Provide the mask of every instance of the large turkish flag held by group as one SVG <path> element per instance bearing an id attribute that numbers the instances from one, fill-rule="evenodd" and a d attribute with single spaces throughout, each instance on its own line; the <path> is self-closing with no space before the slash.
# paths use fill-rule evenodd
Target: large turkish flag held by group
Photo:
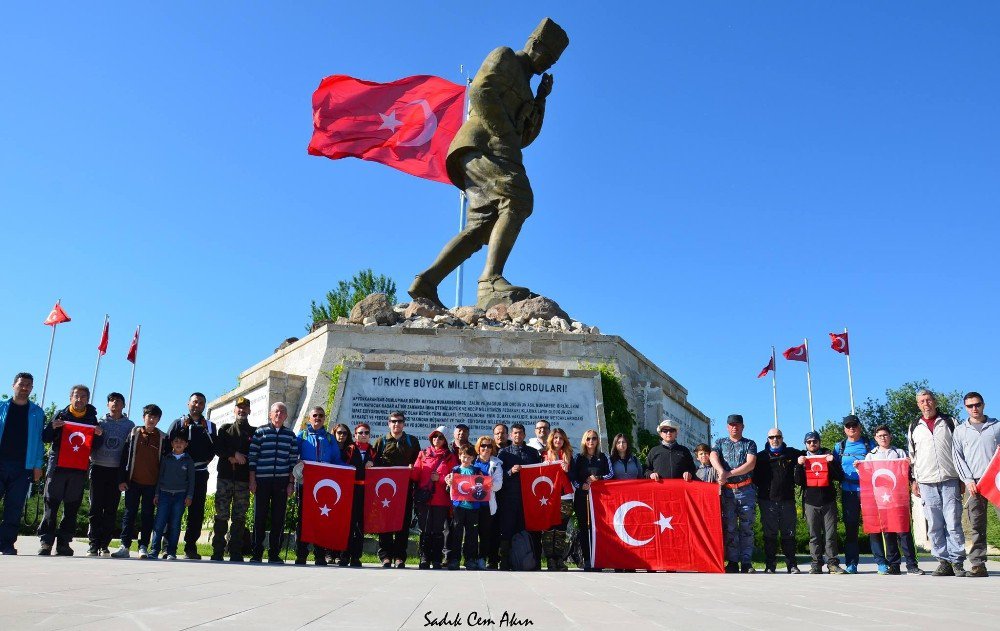
<path id="1" fill-rule="evenodd" d="M 364 533 L 398 532 L 402 529 L 409 484 L 409 467 L 374 467 L 366 469 L 364 513 Z"/>
<path id="2" fill-rule="evenodd" d="M 89 466 L 89 459 L 92 448 L 95 426 L 71 422 L 66 422 L 62 427 L 62 432 L 58 457 L 56 463 L 58 467 L 82 470 L 87 470 Z"/>
<path id="3" fill-rule="evenodd" d="M 568 480 L 559 463 L 520 465 L 520 477 L 522 504 L 524 513 L 525 529 L 531 531 L 545 531 L 561 523 L 561 495 L 565 492 Z"/>
<path id="4" fill-rule="evenodd" d="M 693 571 L 715 573 L 724 572 L 720 488 L 717 484 L 677 480 L 597 481 L 591 485 L 590 504 L 592 531 L 592 566 L 600 568 Z"/>
<path id="5" fill-rule="evenodd" d="M 450 143 L 462 124 L 465 88 L 435 76 L 414 76 L 383 84 L 358 79 L 343 75 L 334 75 L 323 79 L 312 97 L 314 130 L 307 153 L 335 159 L 353 157 L 382 163 L 415 176 L 450 184 L 444 165 Z"/>
<path id="6" fill-rule="evenodd" d="M 355 470 L 353 466 L 334 465 L 325 463 L 305 462 L 303 472 L 301 518 L 301 540 L 327 549 L 346 550 L 349 537 L 354 488 Z"/>
<path id="7" fill-rule="evenodd" d="M 910 531 L 910 502 L 909 461 L 905 459 L 893 460 L 868 460 L 857 463 L 860 477 L 862 517 L 865 533 L 870 534 L 877 534 L 882 532 L 899 533 Z"/>

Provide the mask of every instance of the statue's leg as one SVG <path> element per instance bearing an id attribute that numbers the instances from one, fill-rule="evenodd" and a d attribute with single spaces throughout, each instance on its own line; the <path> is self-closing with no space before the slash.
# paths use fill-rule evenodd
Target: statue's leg
<path id="1" fill-rule="evenodd" d="M 533 194 L 523 167 L 507 163 L 512 169 L 508 176 L 498 181 L 495 192 L 497 197 L 498 218 L 491 231 L 486 262 L 480 279 L 479 292 L 481 298 L 489 293 L 502 292 L 512 294 L 512 298 L 523 299 L 517 296 L 530 293 L 526 288 L 513 285 L 503 277 L 503 271 L 524 222 L 533 211 Z"/>

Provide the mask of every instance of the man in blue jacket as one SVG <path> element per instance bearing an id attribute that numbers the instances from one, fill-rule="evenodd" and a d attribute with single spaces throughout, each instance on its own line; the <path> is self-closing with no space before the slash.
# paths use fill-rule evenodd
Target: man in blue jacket
<path id="1" fill-rule="evenodd" d="M 44 410 L 29 400 L 33 385 L 33 376 L 25 371 L 16 375 L 13 382 L 13 399 L 0 401 L 0 499 L 5 504 L 0 529 L 0 554 L 7 555 L 18 554 L 14 547 L 26 497 L 32 480 L 36 482 L 41 478 L 43 454 L 42 433 L 45 421 Z"/>
<path id="2" fill-rule="evenodd" d="M 343 464 L 338 443 L 325 427 L 326 416 L 323 408 L 318 406 L 310 409 L 307 426 L 299 432 L 297 439 L 300 460 L 308 462 L 316 462 L 330 464 Z M 298 529 L 296 535 L 296 565 L 304 565 L 307 561 L 309 544 L 301 540 L 301 480 L 296 485 L 296 504 L 299 510 Z M 327 566 L 327 550 L 319 546 L 313 545 L 315 564 L 319 566 Z"/>
<path id="3" fill-rule="evenodd" d="M 859 561 L 859 552 L 858 533 L 861 522 L 860 476 L 853 462 L 859 460 L 864 460 L 868 452 L 875 447 L 874 443 L 864 435 L 859 418 L 852 414 L 844 417 L 843 424 L 845 438 L 834 447 L 834 456 L 842 468 L 843 478 L 841 485 L 841 513 L 845 528 L 845 537 L 844 554 L 847 574 L 856 574 Z"/>

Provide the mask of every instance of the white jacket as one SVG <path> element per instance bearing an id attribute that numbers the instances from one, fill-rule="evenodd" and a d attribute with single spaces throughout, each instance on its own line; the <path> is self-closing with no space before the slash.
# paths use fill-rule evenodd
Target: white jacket
<path id="1" fill-rule="evenodd" d="M 489 503 L 491 515 L 495 515 L 497 511 L 496 493 L 502 488 L 504 479 L 502 463 L 497 457 L 491 455 L 489 467 L 489 473 L 492 479 L 492 492 L 490 495 Z"/>
<path id="2" fill-rule="evenodd" d="M 938 415 L 935 420 L 933 434 L 923 419 L 919 419 L 908 435 L 908 440 L 913 477 L 919 484 L 934 484 L 959 479 L 953 456 L 953 433 L 942 416 Z"/>

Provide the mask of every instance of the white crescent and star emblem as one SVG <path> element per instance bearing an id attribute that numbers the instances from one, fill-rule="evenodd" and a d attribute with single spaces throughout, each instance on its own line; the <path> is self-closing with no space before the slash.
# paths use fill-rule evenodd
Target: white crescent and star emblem
<path id="1" fill-rule="evenodd" d="M 871 482 L 873 489 L 876 485 L 878 479 L 884 476 L 889 478 L 892 482 L 892 486 L 890 490 L 894 490 L 897 485 L 897 479 L 895 474 L 892 470 L 881 468 L 874 471 L 872 475 Z M 883 503 L 888 503 L 892 496 L 889 492 L 885 492 L 880 496 L 879 496 Z"/>
<path id="2" fill-rule="evenodd" d="M 819 477 L 824 469 L 823 464 L 815 460 L 810 466 L 810 470 L 813 471 L 815 476 Z"/>
<path id="3" fill-rule="evenodd" d="M 806 353 L 804 346 L 801 346 L 796 348 L 796 349 L 792 354 L 793 357 L 800 358 L 805 356 L 805 351 Z"/>
<path id="4" fill-rule="evenodd" d="M 846 341 L 841 337 L 838 336 L 834 338 L 833 346 L 835 350 L 839 351 L 843 351 L 846 345 Z"/>
<path id="5" fill-rule="evenodd" d="M 463 485 L 469 488 L 470 484 L 468 480 L 461 480 L 457 485 L 457 489 L 459 493 L 466 495 L 471 495 L 471 488 L 463 489 Z"/>
<path id="6" fill-rule="evenodd" d="M 397 146 L 410 147 L 419 147 L 428 143 L 437 131 L 438 121 L 428 102 L 422 98 L 405 105 L 420 105 L 424 119 L 421 125 L 420 133 L 408 140 L 397 142 Z M 389 129 L 392 133 L 405 124 L 396 117 L 397 110 L 393 109 L 387 114 L 379 114 L 382 122 L 378 130 Z"/>
<path id="7" fill-rule="evenodd" d="M 532 482 L 531 489 L 532 494 L 536 497 L 538 497 L 536 490 L 536 486 L 541 482 L 546 482 L 549 486 L 549 493 L 539 499 L 541 505 L 547 505 L 549 500 L 548 495 L 554 491 L 554 483 L 548 476 L 540 476 Z"/>
<path id="8" fill-rule="evenodd" d="M 391 502 L 389 498 L 395 496 L 397 492 L 397 486 L 394 480 L 388 477 L 384 477 L 379 479 L 375 486 L 374 490 L 376 498 L 378 497 L 379 490 L 383 484 L 389 485 L 392 489 L 392 495 L 386 498 L 382 498 L 381 501 L 383 508 L 387 508 Z"/>
<path id="9" fill-rule="evenodd" d="M 86 443 L 86 437 L 84 433 L 78 431 L 74 431 L 68 436 L 67 441 L 72 447 L 73 451 L 75 452 L 79 451 L 80 447 Z M 79 436 L 81 440 L 79 445 L 73 445 L 73 439 L 75 436 Z"/>
<path id="10" fill-rule="evenodd" d="M 624 522 L 629 511 L 640 506 L 650 510 L 654 510 L 649 505 L 639 501 L 629 501 L 622 504 L 615 512 L 613 518 L 613 525 L 616 535 L 626 544 L 633 547 L 640 547 L 645 545 L 652 541 L 654 537 L 650 537 L 644 540 L 640 540 L 633 537 L 626 531 Z M 668 529 L 673 530 L 672 521 L 673 517 L 668 517 L 660 513 L 659 519 L 653 522 L 659 526 L 661 533 Z"/>
<path id="11" fill-rule="evenodd" d="M 329 479 L 323 479 L 314 485 L 312 493 L 314 500 L 318 503 L 317 495 L 319 490 L 323 488 L 332 488 L 336 493 L 336 498 L 334 505 L 338 504 L 341 497 L 341 487 L 336 481 Z M 319 508 L 322 516 L 328 516 L 331 510 L 325 503 L 324 505 Z"/>

